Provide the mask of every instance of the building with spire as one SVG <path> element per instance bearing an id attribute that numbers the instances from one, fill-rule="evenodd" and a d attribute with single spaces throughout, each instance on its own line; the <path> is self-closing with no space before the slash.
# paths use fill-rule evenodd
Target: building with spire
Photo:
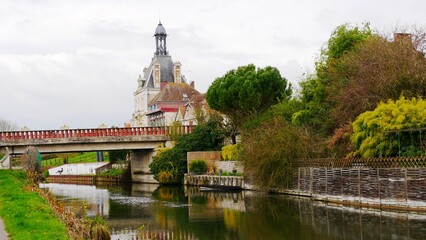
<path id="1" fill-rule="evenodd" d="M 156 50 L 149 66 L 143 69 L 143 74 L 138 76 L 137 85 L 137 89 L 134 93 L 135 109 L 131 122 L 132 126 L 163 126 L 170 125 L 174 120 L 179 108 L 183 106 L 195 95 L 200 94 L 194 87 L 193 81 L 190 85 L 182 74 L 181 69 L 182 64 L 179 61 L 173 62 L 171 57 L 167 49 L 167 34 L 165 29 L 160 21 L 154 33 Z"/>

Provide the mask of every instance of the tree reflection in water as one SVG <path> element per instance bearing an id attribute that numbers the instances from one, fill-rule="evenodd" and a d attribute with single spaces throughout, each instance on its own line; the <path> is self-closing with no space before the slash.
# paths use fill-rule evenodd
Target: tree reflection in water
<path id="1" fill-rule="evenodd" d="M 109 206 L 109 211 L 107 215 L 107 222 L 113 230 L 113 239 L 144 239 L 161 235 L 165 239 L 334 239 L 426 239 L 426 216 L 421 214 L 384 212 L 337 206 L 331 206 L 305 198 L 298 198 L 280 195 L 269 195 L 252 192 L 201 192 L 196 188 L 170 187 L 159 187 L 155 185 L 132 184 L 132 186 L 108 188 L 109 199 L 104 204 Z"/>

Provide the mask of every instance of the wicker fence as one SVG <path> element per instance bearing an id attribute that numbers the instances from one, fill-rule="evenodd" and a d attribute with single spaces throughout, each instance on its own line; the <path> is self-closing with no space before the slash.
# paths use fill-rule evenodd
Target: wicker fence
<path id="1" fill-rule="evenodd" d="M 296 164 L 297 167 L 312 167 L 335 168 L 426 168 L 426 156 L 421 156 L 417 157 L 396 157 L 374 158 L 325 158 L 309 159 L 299 160 Z"/>
<path id="2" fill-rule="evenodd" d="M 300 195 L 310 196 L 318 200 L 333 201 L 359 204 L 390 208 L 417 209 L 426 210 L 426 169 L 422 168 L 298 168 L 294 175 L 292 183 L 285 192 Z"/>

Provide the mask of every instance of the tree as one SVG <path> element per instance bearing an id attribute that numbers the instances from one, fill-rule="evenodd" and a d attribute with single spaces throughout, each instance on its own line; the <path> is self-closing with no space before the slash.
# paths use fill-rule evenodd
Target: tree
<path id="1" fill-rule="evenodd" d="M 269 66 L 264 68 L 256 68 L 252 63 L 246 66 L 242 66 L 228 72 L 222 77 L 217 78 L 208 89 L 206 97 L 208 103 L 211 108 L 224 113 L 237 128 L 241 127 L 244 122 L 266 111 L 273 105 L 284 99 L 289 98 L 292 92 L 291 86 L 286 79 L 282 77 L 278 69 Z"/>
<path id="2" fill-rule="evenodd" d="M 390 100 L 385 103 L 381 102 L 373 111 L 368 111 L 363 113 L 357 117 L 356 121 L 352 124 L 353 128 L 353 132 L 351 140 L 356 150 L 351 154 L 355 156 L 369 157 L 392 156 L 403 155 L 410 156 L 420 154 L 424 154 L 422 139 L 425 139 L 423 131 L 426 126 L 426 100 L 419 98 L 408 99 L 404 97 L 400 97 L 397 101 Z"/>
<path id="3" fill-rule="evenodd" d="M 40 176 L 40 171 L 41 167 L 42 157 L 38 150 L 34 147 L 28 147 L 25 153 L 21 156 L 22 162 L 22 169 L 28 173 L 28 178 L 34 183 L 38 183 Z"/>
<path id="4" fill-rule="evenodd" d="M 343 125 L 348 122 L 352 121 L 360 114 L 368 110 L 373 110 L 380 101 L 386 101 L 389 99 L 397 100 L 402 94 L 407 97 L 415 97 L 417 96 L 426 97 L 426 60 L 423 54 L 415 49 L 419 46 L 414 46 L 411 39 L 391 41 L 382 36 L 376 36 L 370 38 L 358 47 L 357 51 L 349 53 L 342 57 L 341 64 L 345 66 L 344 72 L 336 67 L 332 69 L 330 85 L 328 98 L 330 102 L 335 102 L 334 107 L 332 112 L 332 116 L 339 125 Z M 346 78 L 346 82 L 340 83 L 341 78 Z"/>
<path id="5" fill-rule="evenodd" d="M 194 129 L 192 133 L 179 136 L 174 147 L 169 149 L 165 149 L 161 151 L 154 157 L 152 162 L 149 166 L 156 180 L 163 184 L 171 184 L 182 183 L 183 177 L 187 170 L 187 152 L 194 151 L 217 151 L 222 149 L 224 137 L 224 133 L 221 125 L 222 119 L 215 116 L 211 116 L 205 124 L 197 125 Z"/>
<path id="6" fill-rule="evenodd" d="M 4 119 L 0 119 L 0 131 L 13 131 L 18 130 L 18 128 L 17 124 L 10 121 Z"/>
<path id="7" fill-rule="evenodd" d="M 293 115 L 293 122 L 300 125 L 309 126 L 326 135 L 331 134 L 336 126 L 334 120 L 331 115 L 332 110 L 334 106 L 334 102 L 330 100 L 331 91 L 333 87 L 340 86 L 347 81 L 344 75 L 337 79 L 336 82 L 331 83 L 331 76 L 337 68 L 343 72 L 346 66 L 342 65 L 341 59 L 344 55 L 355 51 L 365 41 L 373 35 L 368 23 L 366 23 L 361 27 L 346 24 L 339 26 L 333 31 L 325 47 L 321 51 L 320 59 L 315 63 L 316 67 L 316 74 L 309 75 L 305 82 L 301 82 L 301 101 L 304 107 Z"/>

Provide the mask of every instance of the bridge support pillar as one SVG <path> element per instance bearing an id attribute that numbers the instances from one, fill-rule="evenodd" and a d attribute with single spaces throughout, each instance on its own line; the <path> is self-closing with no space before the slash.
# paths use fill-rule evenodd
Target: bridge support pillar
<path id="1" fill-rule="evenodd" d="M 10 155 L 8 147 L 6 147 L 4 151 L 5 154 L 3 158 L 1 159 L 0 160 L 0 169 L 7 169 L 7 168 L 11 169 L 11 166 Z"/>
<path id="2" fill-rule="evenodd" d="M 136 182 L 149 183 L 159 183 L 153 178 L 153 174 L 151 174 L 149 166 L 155 153 L 154 149 L 146 149 L 144 150 L 131 150 L 130 153 L 130 161 L 131 171 L 132 181 Z"/>

